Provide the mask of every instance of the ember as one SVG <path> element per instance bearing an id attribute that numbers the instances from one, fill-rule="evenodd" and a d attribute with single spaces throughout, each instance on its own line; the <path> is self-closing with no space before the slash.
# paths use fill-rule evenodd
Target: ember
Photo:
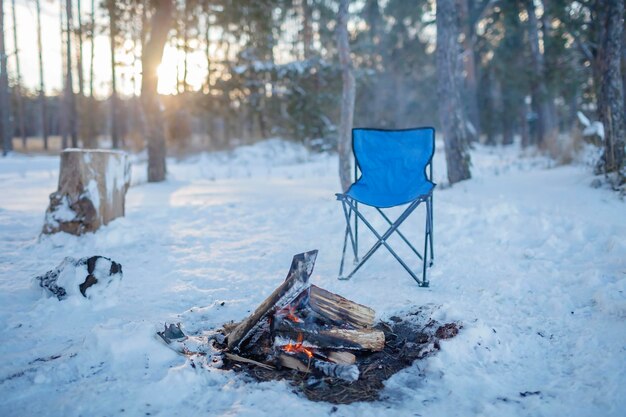
<path id="1" fill-rule="evenodd" d="M 297 316 L 295 314 L 297 306 L 293 305 L 289 305 L 284 308 L 278 311 L 275 315 L 277 317 L 284 317 L 289 320 L 293 322 L 297 323 L 301 322 L 301 319 Z"/>
<path id="2" fill-rule="evenodd" d="M 301 352 L 307 354 L 308 358 L 312 358 L 313 356 L 313 351 L 310 349 L 305 348 L 303 345 L 303 335 L 299 333 L 298 338 L 296 344 L 292 344 L 291 340 L 287 345 L 282 347 L 282 348 L 285 352 L 292 353 L 297 353 Z"/>

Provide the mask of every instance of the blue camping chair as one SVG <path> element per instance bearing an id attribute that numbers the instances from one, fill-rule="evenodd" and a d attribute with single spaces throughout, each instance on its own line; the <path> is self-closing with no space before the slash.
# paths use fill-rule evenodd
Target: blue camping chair
<path id="1" fill-rule="evenodd" d="M 387 249 L 421 287 L 429 287 L 426 275 L 427 262 L 431 267 L 434 259 L 433 248 L 433 190 L 435 185 L 432 181 L 432 162 L 435 146 L 435 130 L 430 127 L 401 130 L 389 130 L 362 128 L 352 129 L 352 144 L 356 162 L 355 167 L 355 181 L 345 193 L 336 194 L 337 200 L 341 201 L 347 225 L 345 232 L 339 279 L 350 279 L 382 245 Z M 426 220 L 423 257 L 398 228 L 421 203 L 425 203 L 426 211 Z M 395 232 L 423 263 L 421 280 L 390 246 L 387 241 Z M 358 203 L 375 208 L 390 226 L 381 236 L 363 215 Z M 359 220 L 373 233 L 378 240 L 360 260 L 358 252 L 358 232 Z M 348 239 L 350 239 L 356 266 L 349 274 L 344 275 L 343 271 Z M 408 207 L 393 223 L 382 209 L 408 204 Z M 354 213 L 354 225 L 350 224 Z M 356 179 L 359 170 L 362 176 Z"/>

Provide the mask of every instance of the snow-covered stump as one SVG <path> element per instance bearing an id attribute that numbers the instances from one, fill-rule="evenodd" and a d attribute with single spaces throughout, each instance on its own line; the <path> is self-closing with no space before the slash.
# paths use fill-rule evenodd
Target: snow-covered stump
<path id="1" fill-rule="evenodd" d="M 61 159 L 58 190 L 50 195 L 50 203 L 46 213 L 42 234 L 50 234 L 64 232 L 76 235 L 96 231 L 101 225 L 105 225 L 116 218 L 124 216 L 125 210 L 125 196 L 130 183 L 130 164 L 127 154 L 121 151 L 99 150 L 66 149 L 61 154 Z"/>

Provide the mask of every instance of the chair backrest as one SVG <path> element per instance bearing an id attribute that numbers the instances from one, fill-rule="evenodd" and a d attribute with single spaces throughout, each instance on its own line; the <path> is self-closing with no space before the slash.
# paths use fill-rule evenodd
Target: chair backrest
<path id="1" fill-rule="evenodd" d="M 432 164 L 428 175 L 426 170 L 431 163 L 435 148 L 435 130 L 431 126 L 418 128 L 399 130 L 391 130 L 360 128 L 356 128 L 352 130 L 353 148 L 357 165 L 361 172 L 358 182 L 381 193 L 397 194 L 410 193 L 412 189 L 432 183 Z"/>

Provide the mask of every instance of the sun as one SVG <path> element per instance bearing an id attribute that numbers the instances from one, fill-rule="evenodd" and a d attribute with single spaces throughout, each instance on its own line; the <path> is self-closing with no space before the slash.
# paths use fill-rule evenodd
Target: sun
<path id="1" fill-rule="evenodd" d="M 166 95 L 177 94 L 178 67 L 177 64 L 178 57 L 177 50 L 167 45 L 164 49 L 163 58 L 161 63 L 157 68 L 158 83 L 157 90 L 159 94 Z M 184 57 L 180 57 L 181 66 L 183 61 Z"/>
<path id="2" fill-rule="evenodd" d="M 159 94 L 168 95 L 176 94 L 177 90 L 178 80 L 182 80 L 184 75 L 184 66 L 185 56 L 183 51 L 169 45 L 165 45 L 162 63 L 157 67 L 158 84 L 157 89 Z M 206 58 L 202 52 L 196 51 L 188 52 L 187 59 L 187 83 L 190 89 L 196 91 L 202 87 L 206 81 L 207 73 L 207 63 Z"/>

